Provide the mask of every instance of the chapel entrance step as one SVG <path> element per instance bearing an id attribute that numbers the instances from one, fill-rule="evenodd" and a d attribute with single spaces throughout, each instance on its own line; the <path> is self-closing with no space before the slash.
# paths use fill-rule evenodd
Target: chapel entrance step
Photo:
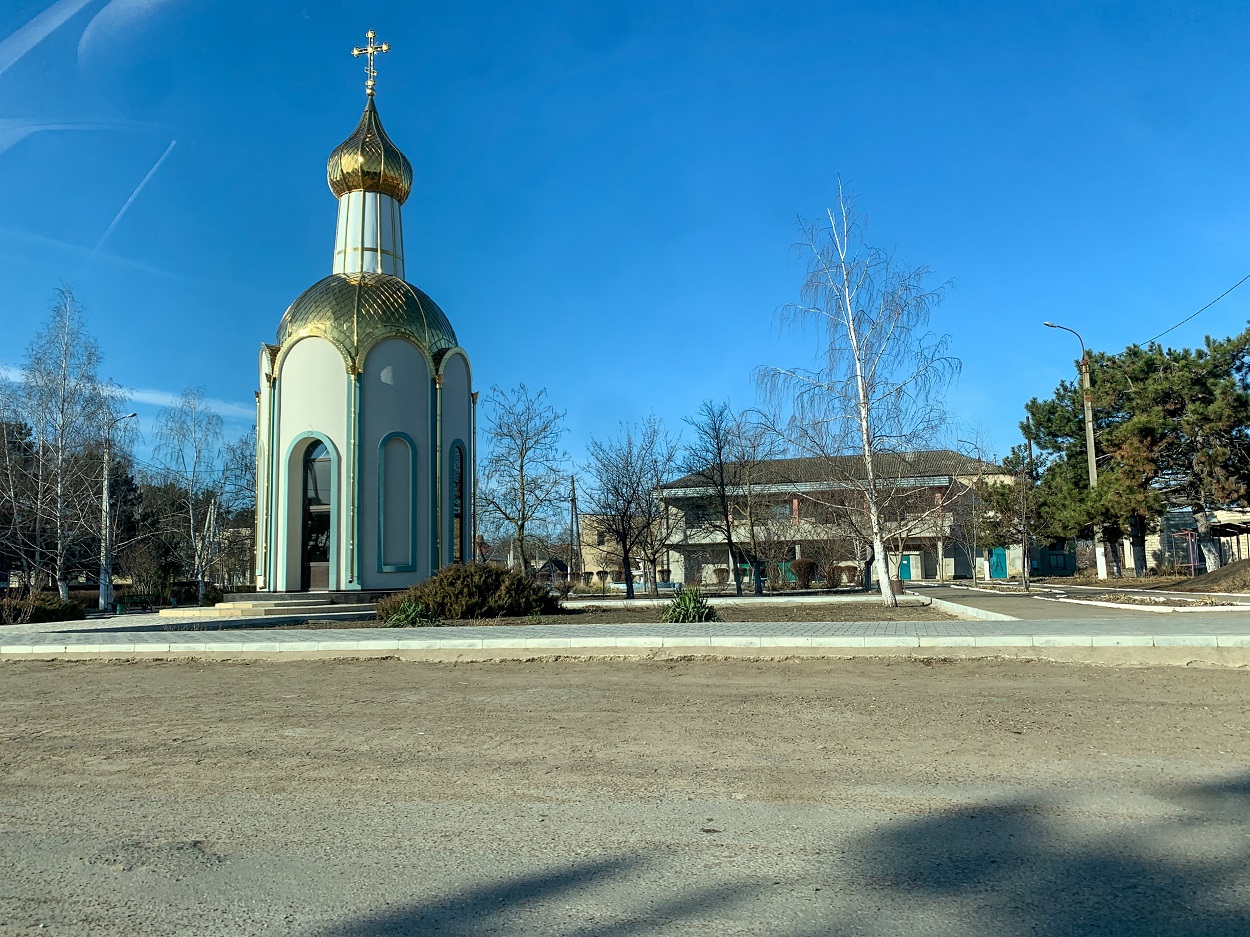
<path id="1" fill-rule="evenodd" d="M 356 614 L 372 612 L 375 607 L 371 604 L 360 603 L 352 604 L 331 604 L 327 602 L 308 604 L 283 602 L 279 603 L 234 603 L 209 607 L 183 607 L 160 609 L 159 614 L 162 618 L 185 619 L 207 619 L 256 618 L 278 616 L 337 616 L 343 614 Z"/>

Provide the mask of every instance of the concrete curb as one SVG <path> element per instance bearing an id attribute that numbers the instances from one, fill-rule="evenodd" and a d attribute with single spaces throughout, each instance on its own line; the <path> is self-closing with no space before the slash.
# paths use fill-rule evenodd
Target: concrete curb
<path id="1" fill-rule="evenodd" d="M 989 621 L 1019 621 L 1018 617 L 973 607 L 943 599 L 931 598 L 930 601 L 933 607 L 946 611 L 964 618 Z"/>
<path id="2" fill-rule="evenodd" d="M 380 653 L 457 651 L 537 652 L 541 657 L 562 651 L 596 655 L 664 649 L 695 651 L 704 654 L 727 648 L 742 649 L 803 650 L 807 652 L 836 654 L 847 649 L 922 649 L 929 654 L 947 649 L 985 649 L 988 654 L 1004 648 L 1250 648 L 1250 633 L 1234 635 L 1194 634 L 1125 635 L 1091 634 L 1035 635 L 1026 633 L 995 635 L 767 635 L 731 632 L 709 635 L 572 635 L 565 637 L 438 638 L 430 634 L 377 636 L 365 634 L 349 638 L 307 630 L 290 639 L 264 640 L 236 635 L 163 637 L 145 641 L 141 635 L 129 635 L 123 640 L 100 641 L 97 636 L 73 641 L 74 635 L 40 636 L 29 642 L 12 642 L 0 646 L 0 660 L 107 657 L 185 657 L 262 654 L 294 659 L 311 654 L 334 657 L 375 656 Z"/>
<path id="3" fill-rule="evenodd" d="M 1196 607 L 1155 606 L 1132 603 L 1121 603 L 1063 597 L 1034 595 L 1034 598 L 1044 601 L 1057 602 L 1132 611 L 1142 611 L 1155 614 L 1165 614 L 1178 613 L 1185 614 L 1250 612 L 1250 604 L 1233 603 L 1228 605 Z"/>

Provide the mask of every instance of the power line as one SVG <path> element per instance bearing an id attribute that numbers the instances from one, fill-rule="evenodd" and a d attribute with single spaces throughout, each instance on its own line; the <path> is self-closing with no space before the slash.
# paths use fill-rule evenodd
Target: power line
<path id="1" fill-rule="evenodd" d="M 1215 304 L 1250 279 L 1250 274 L 1248 274 L 1219 296 L 1189 316 L 1155 336 L 1147 340 L 1147 345 L 1172 331 L 1191 320 L 1201 313 Z"/>

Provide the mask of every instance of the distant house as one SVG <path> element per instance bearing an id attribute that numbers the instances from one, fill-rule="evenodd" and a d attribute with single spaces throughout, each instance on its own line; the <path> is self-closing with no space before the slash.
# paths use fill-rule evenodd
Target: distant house
<path id="1" fill-rule="evenodd" d="M 1145 537 L 1146 564 L 1148 571 L 1172 569 L 1196 576 L 1207 571 L 1206 560 L 1197 538 L 1197 525 L 1191 509 L 1180 508 L 1164 512 L 1159 519 L 1157 530 Z M 1223 565 L 1250 557 L 1250 511 L 1241 509 L 1208 510 L 1207 517 L 1211 524 L 1211 529 Z M 1124 574 L 1132 577 L 1134 571 L 1131 538 L 1126 536 L 1121 545 L 1121 555 L 1125 557 Z"/>
<path id="2" fill-rule="evenodd" d="M 700 475 L 688 475 L 661 487 L 659 497 L 673 516 L 675 534 L 671 541 L 673 577 L 689 584 L 724 583 L 731 574 L 726 528 L 732 531 L 746 582 L 757 576 L 791 578 L 790 564 L 801 556 L 816 561 L 819 579 L 858 582 L 872 551 L 866 508 L 864 462 L 858 455 L 825 458 L 792 458 L 729 465 L 729 519 L 722 519 L 716 488 Z M 971 576 L 973 558 L 984 558 L 983 575 L 992 558 L 978 541 L 975 516 L 978 483 L 1011 483 L 1013 477 L 997 466 L 948 450 L 881 454 L 874 463 L 891 575 L 904 580 L 945 580 Z M 1020 566 L 1017 546 L 1014 567 Z"/>

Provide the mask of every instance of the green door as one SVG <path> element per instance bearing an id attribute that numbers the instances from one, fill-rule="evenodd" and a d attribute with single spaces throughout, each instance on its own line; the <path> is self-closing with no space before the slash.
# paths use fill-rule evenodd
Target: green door
<path id="1" fill-rule="evenodd" d="M 991 551 L 989 566 L 989 571 L 991 579 L 1006 579 L 1008 574 L 1006 552 L 1004 548 L 995 548 Z"/>
<path id="2" fill-rule="evenodd" d="M 909 580 L 912 578 L 911 573 L 911 555 L 902 555 L 899 561 L 899 576 L 901 580 Z"/>

